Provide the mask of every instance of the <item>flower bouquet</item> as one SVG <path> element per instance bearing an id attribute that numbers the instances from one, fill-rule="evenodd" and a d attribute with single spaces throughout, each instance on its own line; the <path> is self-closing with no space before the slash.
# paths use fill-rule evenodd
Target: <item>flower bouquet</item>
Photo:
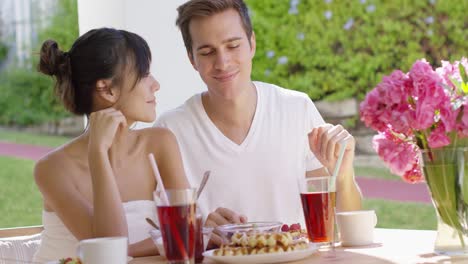
<path id="1" fill-rule="evenodd" d="M 442 66 L 434 70 L 428 62 L 423 59 L 415 62 L 408 73 L 396 70 L 388 76 L 383 77 L 382 82 L 367 94 L 365 99 L 360 106 L 361 120 L 369 127 L 379 132 L 373 139 L 373 147 L 394 174 L 402 176 L 405 181 L 412 183 L 426 181 L 438 216 L 438 237 L 436 243 L 436 251 L 447 253 L 458 251 L 464 254 L 468 253 L 468 248 L 465 243 L 468 233 L 468 96 L 468 79 L 467 75 L 468 61 L 465 57 L 453 63 L 442 61 Z M 452 238 L 457 237 L 451 246 L 441 240 L 442 227 L 449 231 L 442 231 Z"/>

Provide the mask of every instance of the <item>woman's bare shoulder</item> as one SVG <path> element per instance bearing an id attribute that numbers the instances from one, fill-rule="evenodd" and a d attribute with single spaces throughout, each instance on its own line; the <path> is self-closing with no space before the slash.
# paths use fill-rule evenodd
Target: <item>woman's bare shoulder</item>
<path id="1" fill-rule="evenodd" d="M 167 151 L 168 148 L 171 149 L 176 145 L 177 145 L 177 141 L 175 136 L 169 129 L 160 127 L 150 127 L 152 128 L 147 128 L 139 130 L 140 135 L 139 136 L 143 141 L 147 147 L 147 152 L 157 153 L 160 151 Z"/>
<path id="2" fill-rule="evenodd" d="M 147 128 L 139 130 L 140 136 L 145 139 L 143 140 L 151 141 L 154 143 L 163 143 L 169 140 L 171 141 L 176 139 L 174 135 L 169 129 L 161 127 L 150 127 L 152 128 Z"/>
<path id="3" fill-rule="evenodd" d="M 80 144 L 79 140 L 75 139 L 53 150 L 36 162 L 34 170 L 34 176 L 38 184 L 42 180 L 47 180 L 51 178 L 56 178 L 61 175 L 70 175 L 73 169 L 74 164 L 78 163 L 81 158 Z"/>

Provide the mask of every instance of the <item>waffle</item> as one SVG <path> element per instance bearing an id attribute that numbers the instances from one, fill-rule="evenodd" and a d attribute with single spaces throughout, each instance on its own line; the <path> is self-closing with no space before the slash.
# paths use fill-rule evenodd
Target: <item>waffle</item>
<path id="1" fill-rule="evenodd" d="M 240 247 L 252 247 L 252 248 L 256 247 L 260 248 L 263 247 L 286 246 L 290 245 L 293 241 L 292 235 L 288 232 L 273 232 L 271 233 L 236 233 L 232 235 L 231 240 L 231 244 L 229 245 Z"/>
<path id="2" fill-rule="evenodd" d="M 308 247 L 308 243 L 304 241 L 299 242 L 290 244 L 286 246 L 284 245 L 280 245 L 260 247 L 237 246 L 229 245 L 220 246 L 222 247 L 213 251 L 214 256 L 239 256 L 246 255 L 267 254 L 274 253 L 289 252 L 293 251 L 306 249 Z"/>

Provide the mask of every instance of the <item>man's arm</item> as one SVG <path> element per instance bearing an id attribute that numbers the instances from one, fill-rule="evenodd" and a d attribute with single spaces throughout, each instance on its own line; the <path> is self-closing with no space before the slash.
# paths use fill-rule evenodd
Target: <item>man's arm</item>
<path id="1" fill-rule="evenodd" d="M 338 173 L 336 185 L 336 195 L 337 211 L 345 211 L 360 210 L 361 208 L 362 198 L 360 190 L 355 180 L 353 163 L 354 159 L 355 140 L 349 133 L 340 126 L 334 126 L 327 124 L 327 125 L 316 128 L 315 127 L 309 135 L 309 144 L 311 150 L 324 167 L 314 170 L 306 172 L 306 177 L 323 176 L 327 175 L 331 176 L 330 172 L 333 172 L 337 159 L 339 146 L 338 142 L 346 138 L 347 140 L 344 156 Z"/>

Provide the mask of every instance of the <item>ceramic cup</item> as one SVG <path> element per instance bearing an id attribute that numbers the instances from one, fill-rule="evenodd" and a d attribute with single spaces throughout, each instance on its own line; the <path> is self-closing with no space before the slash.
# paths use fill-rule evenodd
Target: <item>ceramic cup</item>
<path id="1" fill-rule="evenodd" d="M 363 210 L 359 211 L 352 211 L 342 212 L 336 213 L 336 219 L 340 235 L 340 239 L 342 246 L 363 246 L 372 244 L 374 241 L 374 229 L 377 223 L 377 218 L 376 214 L 374 210 Z"/>
<path id="2" fill-rule="evenodd" d="M 104 263 L 123 264 L 127 264 L 127 251 L 128 243 L 126 237 L 104 237 L 102 238 L 87 239 L 79 242 L 77 252 L 78 257 L 82 260 L 83 263 L 90 264 L 100 264 Z"/>

